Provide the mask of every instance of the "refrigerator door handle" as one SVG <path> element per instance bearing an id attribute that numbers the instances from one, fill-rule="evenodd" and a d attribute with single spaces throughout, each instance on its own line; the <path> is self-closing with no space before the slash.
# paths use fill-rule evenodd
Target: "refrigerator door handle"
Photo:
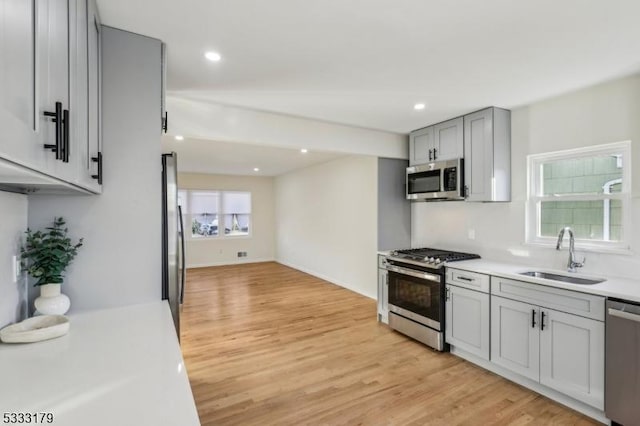
<path id="1" fill-rule="evenodd" d="M 185 242 L 184 225 L 183 220 L 182 210 L 180 205 L 178 205 L 178 211 L 179 225 L 180 227 L 179 232 L 181 247 L 181 281 L 180 294 L 179 299 L 181 305 L 184 301 L 185 277 L 186 273 L 186 269 Z"/>

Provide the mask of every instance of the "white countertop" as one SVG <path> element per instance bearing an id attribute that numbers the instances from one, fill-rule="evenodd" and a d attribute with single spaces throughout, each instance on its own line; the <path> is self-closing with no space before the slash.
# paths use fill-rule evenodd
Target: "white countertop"
<path id="1" fill-rule="evenodd" d="M 606 281 L 598 284 L 588 285 L 573 284 L 525 276 L 518 274 L 521 272 L 537 270 L 551 272 L 566 275 L 570 274 L 565 271 L 492 261 L 483 259 L 473 259 L 475 260 L 459 261 L 448 264 L 447 267 L 457 269 L 475 272 L 539 284 L 552 287 L 561 288 L 591 294 L 628 300 L 636 302 L 640 302 L 640 280 L 600 276 L 595 278 L 606 278 Z M 594 276 L 576 273 L 571 276 L 593 278 Z"/>
<path id="2" fill-rule="evenodd" d="M 74 426 L 152 425 L 185 426 L 200 424 L 174 327 L 168 304 L 164 300 L 154 303 L 69 315 L 71 325 L 69 334 L 59 338 L 31 344 L 0 344 L 0 416 L 5 412 L 54 413 L 53 425 Z"/>

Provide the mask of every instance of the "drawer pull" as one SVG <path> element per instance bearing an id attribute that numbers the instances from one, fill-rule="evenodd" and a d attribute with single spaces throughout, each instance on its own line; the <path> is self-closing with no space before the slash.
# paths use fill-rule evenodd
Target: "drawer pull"
<path id="1" fill-rule="evenodd" d="M 475 281 L 475 279 L 462 276 L 457 276 L 456 279 L 462 280 L 464 281 L 471 282 Z"/>

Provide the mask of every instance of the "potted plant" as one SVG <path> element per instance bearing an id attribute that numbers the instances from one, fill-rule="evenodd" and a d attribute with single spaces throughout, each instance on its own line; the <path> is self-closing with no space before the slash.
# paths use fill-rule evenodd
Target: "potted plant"
<path id="1" fill-rule="evenodd" d="M 70 300 L 66 295 L 62 294 L 60 288 L 64 278 L 63 273 L 76 255 L 78 250 L 83 244 L 82 237 L 75 245 L 67 235 L 68 230 L 62 217 L 55 217 L 52 226 L 47 228 L 43 231 L 34 231 L 27 229 L 25 243 L 21 250 L 21 257 L 22 267 L 26 269 L 29 275 L 36 280 L 34 286 L 40 287 L 40 296 L 35 301 L 35 306 L 40 314 L 56 314 L 61 315 L 67 312 L 70 306 Z"/>

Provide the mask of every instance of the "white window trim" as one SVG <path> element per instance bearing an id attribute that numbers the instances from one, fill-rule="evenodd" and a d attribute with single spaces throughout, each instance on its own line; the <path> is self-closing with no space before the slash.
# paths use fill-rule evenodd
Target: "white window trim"
<path id="1" fill-rule="evenodd" d="M 609 199 L 622 201 L 623 231 L 623 240 L 614 242 L 583 239 L 576 239 L 576 249 L 580 251 L 622 254 L 632 254 L 630 243 L 630 237 L 632 233 L 632 222 L 631 217 L 632 211 L 631 170 L 631 140 L 613 143 L 532 155 L 527 155 L 527 192 L 525 232 L 525 244 L 556 248 L 557 237 L 546 237 L 540 236 L 540 214 L 541 202 L 557 200 L 570 201 L 588 201 Z M 542 164 L 554 160 L 589 157 L 600 154 L 604 155 L 611 154 L 613 150 L 623 153 L 622 163 L 623 175 L 621 192 L 612 194 L 566 194 L 542 195 Z M 534 168 L 538 169 L 534 179 Z"/>
<path id="2" fill-rule="evenodd" d="M 251 239 L 253 236 L 253 194 L 251 191 L 241 190 L 225 190 L 205 189 L 179 188 L 179 191 L 184 191 L 186 194 L 187 211 L 189 205 L 191 202 L 191 192 L 215 192 L 219 193 L 218 204 L 217 208 L 218 212 L 214 214 L 218 215 L 218 235 L 209 235 L 194 237 L 191 230 L 191 220 L 188 220 L 195 214 L 191 213 L 185 213 L 183 209 L 183 224 L 185 232 L 185 241 L 205 241 L 228 240 Z M 222 233 L 220 233 L 220 223 L 222 222 L 221 217 L 227 213 L 221 213 L 223 210 L 223 199 L 222 194 L 226 192 L 231 193 L 246 193 L 250 194 L 251 202 L 251 213 L 249 213 L 249 230 L 248 234 L 240 235 L 230 235 L 224 234 L 224 228 Z"/>

